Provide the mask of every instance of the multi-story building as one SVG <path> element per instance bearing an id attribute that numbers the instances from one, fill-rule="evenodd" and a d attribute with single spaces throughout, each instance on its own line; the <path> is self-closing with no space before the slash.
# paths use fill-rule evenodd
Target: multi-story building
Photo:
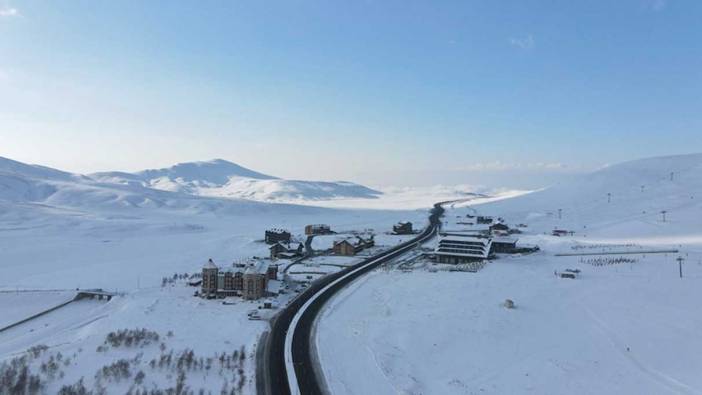
<path id="1" fill-rule="evenodd" d="M 271 265 L 267 262 L 262 260 L 255 260 L 245 264 L 236 264 L 231 267 L 221 268 L 217 267 L 211 259 L 205 265 L 202 270 L 202 286 L 200 295 L 206 298 L 210 298 L 232 296 L 240 295 L 249 300 L 257 299 L 267 295 L 267 291 L 268 281 L 277 279 L 277 265 Z"/>
<path id="2" fill-rule="evenodd" d="M 202 273 L 201 295 L 208 298 L 215 297 L 218 286 L 218 275 L 219 269 L 214 263 L 212 259 L 209 259 L 207 263 L 203 266 Z"/>
<path id="3" fill-rule="evenodd" d="M 266 290 L 269 277 L 269 269 L 270 267 L 268 263 L 264 261 L 257 261 L 247 266 L 243 274 L 243 284 L 242 295 L 244 299 L 252 300 L 258 299 L 266 295 Z"/>
<path id="4" fill-rule="evenodd" d="M 514 253 L 517 249 L 516 244 L 518 240 L 517 238 L 504 236 L 498 236 L 492 238 L 491 253 Z"/>
<path id="5" fill-rule="evenodd" d="M 455 233 L 439 237 L 439 241 L 434 253 L 439 263 L 445 263 L 458 264 L 488 259 L 491 251 L 492 239 L 490 238 Z"/>

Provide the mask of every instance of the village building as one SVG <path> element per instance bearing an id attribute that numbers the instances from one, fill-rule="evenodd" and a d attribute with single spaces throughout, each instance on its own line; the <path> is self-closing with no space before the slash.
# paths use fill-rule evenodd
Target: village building
<path id="1" fill-rule="evenodd" d="M 304 249 L 304 245 L 301 243 L 296 243 L 284 245 L 283 243 L 278 242 L 269 247 L 270 255 L 270 259 L 292 259 L 303 256 Z"/>
<path id="2" fill-rule="evenodd" d="M 305 234 L 308 235 L 321 235 L 330 234 L 334 233 L 331 229 L 329 225 L 321 224 L 312 224 L 310 225 L 306 225 L 305 228 Z"/>
<path id="3" fill-rule="evenodd" d="M 449 235 L 462 236 L 489 237 L 490 233 L 489 227 L 482 225 L 476 225 L 469 228 L 453 229 L 448 229 L 439 231 L 439 236 L 445 236 Z"/>
<path id="4" fill-rule="evenodd" d="M 393 233 L 398 235 L 402 235 L 413 234 L 413 230 L 412 223 L 408 221 L 403 221 L 398 223 L 393 226 Z"/>
<path id="5" fill-rule="evenodd" d="M 267 279 L 272 280 L 277 280 L 278 269 L 278 265 L 269 264 L 267 267 L 266 274 Z"/>
<path id="6" fill-rule="evenodd" d="M 452 234 L 440 237 L 438 244 L 434 252 L 438 262 L 443 263 L 458 264 L 488 259 L 490 256 L 492 240 L 491 238 L 462 234 Z"/>
<path id="7" fill-rule="evenodd" d="M 477 216 L 476 221 L 477 224 L 492 224 L 493 222 L 493 218 L 488 216 Z"/>
<path id="8" fill-rule="evenodd" d="M 552 235 L 555 236 L 561 237 L 562 236 L 568 236 L 568 235 L 572 236 L 574 233 L 575 232 L 571 231 L 560 229 L 555 229 L 552 231 Z"/>
<path id="9" fill-rule="evenodd" d="M 249 266 L 244 273 L 243 278 L 243 283 L 242 298 L 249 300 L 254 300 L 264 296 L 267 277 L 263 275 L 253 266 Z"/>
<path id="10" fill-rule="evenodd" d="M 216 296 L 218 277 L 218 273 L 219 269 L 210 258 L 207 263 L 203 267 L 202 272 L 201 295 L 208 298 Z"/>
<path id="11" fill-rule="evenodd" d="M 491 250 L 491 254 L 494 253 L 514 253 L 517 249 L 516 245 L 518 240 L 512 237 L 507 237 L 500 236 L 492 238 Z"/>
<path id="12" fill-rule="evenodd" d="M 277 279 L 278 267 L 262 260 L 258 260 L 245 264 L 235 264 L 231 267 L 221 269 L 210 259 L 205 265 L 202 270 L 203 281 L 200 296 L 207 298 L 223 298 L 227 296 L 242 296 L 246 299 L 251 300 L 257 299 L 268 295 L 267 286 L 269 281 Z"/>
<path id="13" fill-rule="evenodd" d="M 265 241 L 267 244 L 284 243 L 289 243 L 291 239 L 291 233 L 285 230 L 281 229 L 270 229 L 265 231 Z"/>
<path id="14" fill-rule="evenodd" d="M 495 233 L 496 232 L 509 232 L 510 229 L 508 225 L 507 225 L 503 223 L 500 222 L 492 224 L 489 228 L 491 232 Z"/>
<path id="15" fill-rule="evenodd" d="M 219 270 L 218 277 L 218 284 L 216 294 L 218 297 L 229 296 L 237 296 L 239 290 L 236 289 L 234 285 L 234 279 L 235 273 L 234 268 L 230 267 Z"/>
<path id="16" fill-rule="evenodd" d="M 359 236 L 352 238 L 348 238 L 335 241 L 332 249 L 335 255 L 352 256 L 367 248 L 369 248 L 375 245 L 374 239 L 372 235 L 367 240 Z"/>
<path id="17" fill-rule="evenodd" d="M 333 245 L 333 250 L 334 254 L 338 255 L 351 256 L 355 255 L 357 251 L 355 245 L 348 239 L 342 239 L 344 240 L 335 241 Z"/>

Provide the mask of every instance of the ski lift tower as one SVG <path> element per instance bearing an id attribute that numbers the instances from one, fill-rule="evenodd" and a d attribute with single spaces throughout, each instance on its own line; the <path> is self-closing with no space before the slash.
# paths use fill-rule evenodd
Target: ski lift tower
<path id="1" fill-rule="evenodd" d="M 682 280 L 683 277 L 682 270 L 682 264 L 684 260 L 685 259 L 681 256 L 679 256 L 676 260 L 679 264 L 679 276 Z"/>

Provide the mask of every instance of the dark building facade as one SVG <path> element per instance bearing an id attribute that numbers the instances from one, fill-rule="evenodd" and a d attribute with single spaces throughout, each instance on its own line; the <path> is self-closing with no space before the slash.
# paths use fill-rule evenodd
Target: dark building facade
<path id="1" fill-rule="evenodd" d="M 284 243 L 289 243 L 291 239 L 291 235 L 288 231 L 281 229 L 271 229 L 265 231 L 265 241 L 267 244 Z"/>
<path id="2" fill-rule="evenodd" d="M 413 228 L 412 223 L 407 221 L 403 221 L 393 226 L 393 233 L 400 235 L 407 234 L 412 234 L 413 232 Z"/>

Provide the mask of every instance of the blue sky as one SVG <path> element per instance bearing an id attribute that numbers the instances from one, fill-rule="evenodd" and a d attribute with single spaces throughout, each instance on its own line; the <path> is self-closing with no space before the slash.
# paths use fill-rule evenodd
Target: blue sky
<path id="1" fill-rule="evenodd" d="M 276 176 L 313 179 L 346 179 L 375 185 L 486 184 L 506 186 L 538 186 L 559 176 L 639 157 L 702 151 L 702 2 L 666 0 L 577 1 L 421 1 L 156 2 L 34 1 L 0 0 L 0 156 L 81 172 L 139 169 L 221 157 Z"/>

